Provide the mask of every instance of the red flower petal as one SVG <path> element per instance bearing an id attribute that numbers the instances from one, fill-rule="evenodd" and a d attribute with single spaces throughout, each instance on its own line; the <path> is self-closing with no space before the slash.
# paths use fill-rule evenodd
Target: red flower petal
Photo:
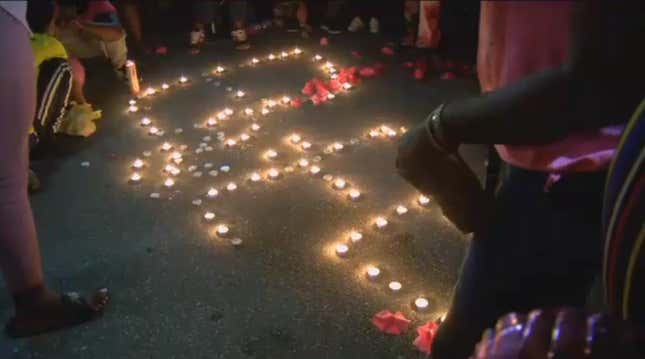
<path id="1" fill-rule="evenodd" d="M 323 46 L 327 46 L 329 43 L 329 41 L 327 37 L 322 37 L 320 41 L 320 45 Z"/>
<path id="2" fill-rule="evenodd" d="M 372 67 L 367 66 L 362 68 L 361 67 L 359 74 L 363 77 L 372 77 L 376 76 L 376 70 Z"/>
<path id="3" fill-rule="evenodd" d="M 388 46 L 386 46 L 381 49 L 381 51 L 382 53 L 389 56 L 394 55 L 395 53 L 394 49 Z"/>
<path id="4" fill-rule="evenodd" d="M 303 104 L 301 99 L 299 98 L 294 98 L 296 99 L 292 99 L 291 104 L 292 107 L 296 108 L 300 108 L 302 105 Z"/>
<path id="5" fill-rule="evenodd" d="M 444 80 L 454 80 L 458 77 L 452 72 L 448 71 L 441 75 L 441 79 Z"/>
<path id="6" fill-rule="evenodd" d="M 432 344 L 437 331 L 440 326 L 434 321 L 429 321 L 426 325 L 418 327 L 417 330 L 418 335 L 413 343 L 417 348 L 420 351 L 428 355 L 431 353 Z"/>
<path id="7" fill-rule="evenodd" d="M 405 317 L 402 312 L 391 313 L 393 312 L 386 310 L 376 314 L 373 318 L 372 322 L 377 328 L 385 333 L 393 335 L 399 335 L 406 331 L 409 327 L 411 321 Z"/>
<path id="8" fill-rule="evenodd" d="M 311 96 L 314 95 L 315 91 L 315 88 L 313 80 L 311 80 L 306 83 L 302 91 L 303 94 L 307 96 Z"/>

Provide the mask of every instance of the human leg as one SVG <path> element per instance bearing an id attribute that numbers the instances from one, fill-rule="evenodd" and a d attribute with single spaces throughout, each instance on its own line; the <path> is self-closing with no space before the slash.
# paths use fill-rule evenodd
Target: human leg
<path id="1" fill-rule="evenodd" d="M 548 175 L 511 168 L 496 198 L 496 216 L 489 232 L 473 239 L 463 266 L 447 318 L 437 334 L 433 348 L 433 357 L 439 359 L 458 359 L 467 358 L 484 329 L 491 327 L 499 316 L 512 311 L 525 312 L 538 307 L 571 306 L 582 306 L 600 266 L 601 234 L 598 218 L 600 214 L 604 174 L 571 175 L 556 183 L 547 194 L 543 189 Z"/>

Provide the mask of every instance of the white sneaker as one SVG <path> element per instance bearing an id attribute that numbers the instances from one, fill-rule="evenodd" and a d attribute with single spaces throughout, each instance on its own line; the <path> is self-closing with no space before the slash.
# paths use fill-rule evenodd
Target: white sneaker
<path id="1" fill-rule="evenodd" d="M 369 24 L 369 26 L 370 32 L 374 34 L 379 33 L 380 27 L 379 20 L 373 17 L 370 21 Z"/>
<path id="2" fill-rule="evenodd" d="M 349 26 L 348 27 L 348 31 L 351 32 L 356 32 L 364 28 L 365 26 L 363 22 L 359 17 L 355 17 L 351 22 Z"/>

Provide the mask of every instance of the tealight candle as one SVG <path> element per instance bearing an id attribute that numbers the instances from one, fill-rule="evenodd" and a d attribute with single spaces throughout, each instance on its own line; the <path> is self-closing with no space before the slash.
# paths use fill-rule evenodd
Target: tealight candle
<path id="1" fill-rule="evenodd" d="M 220 74 L 224 72 L 225 71 L 224 67 L 220 66 L 217 66 L 215 70 L 216 73 Z"/>
<path id="2" fill-rule="evenodd" d="M 396 281 L 393 281 L 388 284 L 389 289 L 394 292 L 398 292 L 402 289 L 402 285 L 401 283 Z"/>
<path id="3" fill-rule="evenodd" d="M 348 254 L 349 250 L 349 247 L 345 244 L 344 244 L 340 243 L 342 244 L 337 244 L 335 250 L 337 255 L 342 258 L 343 257 L 344 257 Z"/>
<path id="4" fill-rule="evenodd" d="M 224 114 L 227 116 L 231 116 L 235 113 L 234 112 L 231 108 L 227 108 L 224 110 Z"/>
<path id="5" fill-rule="evenodd" d="M 327 97 L 330 101 L 331 100 L 335 99 L 336 95 L 335 97 L 335 94 L 331 93 L 329 93 Z"/>
<path id="6" fill-rule="evenodd" d="M 269 54 L 268 57 L 268 59 L 272 61 L 273 60 L 275 60 L 276 56 L 273 54 Z"/>
<path id="7" fill-rule="evenodd" d="M 302 50 L 298 48 L 296 48 L 293 50 L 294 54 L 299 55 L 302 53 Z"/>
<path id="8" fill-rule="evenodd" d="M 332 146 L 335 151 L 340 151 L 344 149 L 344 145 L 342 143 L 338 142 L 337 142 L 332 145 Z"/>
<path id="9" fill-rule="evenodd" d="M 212 199 L 213 198 L 217 197 L 219 195 L 219 191 L 218 190 L 214 188 L 210 188 L 207 193 L 207 196 Z"/>
<path id="10" fill-rule="evenodd" d="M 265 157 L 272 160 L 276 158 L 277 158 L 278 154 L 275 150 L 271 149 L 270 149 L 265 152 Z"/>
<path id="11" fill-rule="evenodd" d="M 424 195 L 420 195 L 418 198 L 418 202 L 420 205 L 425 207 L 426 206 L 430 203 L 430 199 L 426 196 Z"/>
<path id="12" fill-rule="evenodd" d="M 177 160 L 182 159 L 182 156 L 181 152 L 177 151 L 174 151 L 170 156 L 171 159 L 176 161 Z"/>
<path id="13" fill-rule="evenodd" d="M 140 174 L 135 172 L 131 175 L 130 180 L 133 183 L 137 183 L 141 181 L 142 177 Z"/>
<path id="14" fill-rule="evenodd" d="M 227 147 L 233 147 L 237 145 L 237 141 L 233 139 L 227 139 L 225 143 Z"/>
<path id="15" fill-rule="evenodd" d="M 301 140 L 301 136 L 295 133 L 291 135 L 290 138 L 291 143 L 296 144 L 298 144 Z"/>
<path id="16" fill-rule="evenodd" d="M 250 175 L 249 179 L 253 182 L 257 182 L 261 181 L 262 178 L 260 174 L 256 172 L 254 172 Z"/>
<path id="17" fill-rule="evenodd" d="M 240 90 L 239 89 L 236 93 L 236 97 L 239 98 L 243 98 L 245 96 L 245 92 Z"/>
<path id="18" fill-rule="evenodd" d="M 351 200 L 355 201 L 361 198 L 361 192 L 355 189 L 351 189 L 348 194 L 348 196 Z"/>
<path id="19" fill-rule="evenodd" d="M 374 223 L 376 227 L 380 229 L 384 229 L 388 224 L 389 223 L 388 220 L 383 217 L 377 217 Z"/>
<path id="20" fill-rule="evenodd" d="M 418 310 L 422 311 L 428 309 L 429 305 L 429 300 L 425 298 L 421 297 L 420 297 L 416 299 L 415 298 L 414 305 L 417 310 Z"/>
<path id="21" fill-rule="evenodd" d="M 343 88 L 346 90 L 348 90 L 352 88 L 352 85 L 349 83 L 347 82 L 343 84 Z"/>
<path id="22" fill-rule="evenodd" d="M 254 58 L 251 60 L 252 64 L 257 64 L 259 63 L 259 59 L 258 58 Z"/>
<path id="23" fill-rule="evenodd" d="M 366 275 L 369 280 L 377 280 L 381 273 L 381 270 L 377 267 L 373 266 L 369 266 L 366 270 Z"/>
<path id="24" fill-rule="evenodd" d="M 169 89 L 170 86 L 166 83 L 163 83 L 161 86 L 162 90 L 166 90 Z"/>
<path id="25" fill-rule="evenodd" d="M 146 95 L 150 96 L 156 94 L 157 90 L 151 87 L 148 87 L 146 90 Z"/>
<path id="26" fill-rule="evenodd" d="M 143 117 L 140 122 L 141 126 L 145 127 L 150 125 L 153 122 L 147 117 Z"/>
<path id="27" fill-rule="evenodd" d="M 218 122 L 215 118 L 211 117 L 209 118 L 208 118 L 207 122 L 207 126 L 212 127 L 216 126 L 218 123 Z"/>
<path id="28" fill-rule="evenodd" d="M 257 131 L 262 127 L 256 123 L 253 123 L 251 126 L 251 130 L 253 131 Z"/>
<path id="29" fill-rule="evenodd" d="M 137 101 L 133 99 L 131 99 L 130 101 L 129 99 L 129 103 L 128 101 L 129 105 L 133 106 L 131 105 L 136 105 Z"/>
<path id="30" fill-rule="evenodd" d="M 376 130 L 370 130 L 369 135 L 372 138 L 376 138 L 380 137 L 380 132 Z"/>
<path id="31" fill-rule="evenodd" d="M 333 63 L 332 63 L 328 61 L 327 61 L 324 66 L 324 67 L 328 68 L 332 68 L 334 67 Z"/>
<path id="32" fill-rule="evenodd" d="M 170 188 L 174 186 L 175 185 L 175 181 L 171 178 L 167 178 L 164 182 L 164 186 L 168 188 Z"/>
<path id="33" fill-rule="evenodd" d="M 291 101 L 290 97 L 286 96 L 283 96 L 282 99 L 282 103 L 286 105 L 290 103 Z"/>
<path id="34" fill-rule="evenodd" d="M 246 108 L 244 111 L 247 116 L 252 116 L 254 114 L 254 110 L 250 108 Z"/>
<path id="35" fill-rule="evenodd" d="M 309 142 L 305 141 L 306 142 L 302 142 L 301 146 L 303 150 L 307 150 L 311 148 L 312 146 L 313 145 Z"/>
<path id="36" fill-rule="evenodd" d="M 217 114 L 217 119 L 220 120 L 226 120 L 227 115 L 226 114 L 224 111 L 221 112 Z"/>
<path id="37" fill-rule="evenodd" d="M 390 129 L 386 134 L 388 137 L 392 138 L 397 136 L 397 132 L 394 130 Z"/>
<path id="38" fill-rule="evenodd" d="M 154 135 L 158 134 L 159 130 L 159 129 L 155 127 L 151 127 L 148 132 L 150 135 Z"/>
<path id="39" fill-rule="evenodd" d="M 230 228 L 227 225 L 221 224 L 216 227 L 216 231 L 219 236 L 225 236 L 230 232 Z"/>
<path id="40" fill-rule="evenodd" d="M 357 231 L 352 231 L 349 236 L 350 240 L 355 243 L 361 241 L 363 238 L 363 234 Z"/>
<path id="41" fill-rule="evenodd" d="M 275 107 L 277 104 L 278 103 L 274 100 L 269 100 L 268 102 L 267 100 L 267 105 L 271 108 Z"/>
<path id="42" fill-rule="evenodd" d="M 337 178 L 334 182 L 333 186 L 334 186 L 335 189 L 340 190 L 345 188 L 347 184 L 345 180 L 341 178 Z"/>
<path id="43" fill-rule="evenodd" d="M 407 132 L 407 128 L 403 126 L 402 125 L 399 129 L 399 131 L 403 134 Z"/>
<path id="44" fill-rule="evenodd" d="M 145 164 L 144 164 L 143 160 L 142 160 L 138 158 L 134 160 L 132 164 L 132 168 L 139 169 L 143 168 Z"/>
<path id="45" fill-rule="evenodd" d="M 231 182 L 227 184 L 226 188 L 229 192 L 233 192 L 237 190 L 238 186 L 233 182 Z"/>
<path id="46" fill-rule="evenodd" d="M 331 80 L 332 79 L 336 79 L 338 78 L 338 74 L 334 73 L 330 75 Z"/>
<path id="47" fill-rule="evenodd" d="M 188 78 L 184 76 L 182 76 L 179 78 L 179 82 L 183 84 L 187 82 L 188 80 Z"/>
<path id="48" fill-rule="evenodd" d="M 281 57 L 284 58 L 288 57 L 289 56 L 287 52 L 283 51 L 282 53 L 281 51 Z"/>
<path id="49" fill-rule="evenodd" d="M 312 175 L 316 175 L 320 173 L 321 172 L 321 168 L 317 166 L 311 166 L 309 171 Z"/>
<path id="50" fill-rule="evenodd" d="M 308 160 L 303 158 L 298 161 L 298 165 L 303 168 L 307 167 L 308 165 L 309 167 L 309 162 Z"/>
<path id="51" fill-rule="evenodd" d="M 129 112 L 134 113 L 138 111 L 138 107 L 135 105 L 130 105 L 128 109 Z"/>
<path id="52" fill-rule="evenodd" d="M 265 108 L 264 107 L 261 111 L 262 115 L 266 115 L 265 116 L 269 114 L 270 113 L 269 109 Z"/>
<path id="53" fill-rule="evenodd" d="M 408 208 L 402 205 L 398 205 L 396 208 L 396 210 L 397 214 L 402 216 L 403 215 L 408 213 Z"/>
<path id="54" fill-rule="evenodd" d="M 271 168 L 268 172 L 268 174 L 269 178 L 273 179 L 277 179 L 280 175 L 280 173 L 277 169 L 273 168 Z"/>
<path id="55" fill-rule="evenodd" d="M 169 173 L 171 173 L 175 167 L 176 166 L 174 166 L 170 164 L 169 164 L 164 167 L 164 172 Z"/>
<path id="56" fill-rule="evenodd" d="M 207 221 L 211 221 L 216 217 L 214 213 L 209 211 L 204 214 L 204 219 Z"/>
<path id="57" fill-rule="evenodd" d="M 250 136 L 248 134 L 244 133 L 243 132 L 240 136 L 240 140 L 243 142 L 247 142 L 250 138 Z"/>
<path id="58" fill-rule="evenodd" d="M 172 144 L 168 143 L 169 142 L 164 142 L 161 147 L 161 150 L 166 152 L 171 150 L 173 148 Z"/>
<path id="59" fill-rule="evenodd" d="M 322 60 L 322 56 L 318 54 L 317 54 L 314 56 L 314 60 L 317 61 L 318 61 Z"/>

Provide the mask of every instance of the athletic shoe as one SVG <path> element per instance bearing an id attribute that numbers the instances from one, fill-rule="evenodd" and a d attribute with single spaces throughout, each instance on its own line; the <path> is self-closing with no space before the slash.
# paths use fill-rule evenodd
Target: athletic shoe
<path id="1" fill-rule="evenodd" d="M 370 33 L 375 34 L 379 33 L 380 27 L 379 20 L 373 17 L 370 21 L 369 24 Z"/>
<path id="2" fill-rule="evenodd" d="M 349 26 L 348 27 L 348 31 L 351 32 L 356 32 L 363 29 L 365 26 L 365 25 L 361 19 L 360 17 L 355 17 L 351 22 Z"/>

